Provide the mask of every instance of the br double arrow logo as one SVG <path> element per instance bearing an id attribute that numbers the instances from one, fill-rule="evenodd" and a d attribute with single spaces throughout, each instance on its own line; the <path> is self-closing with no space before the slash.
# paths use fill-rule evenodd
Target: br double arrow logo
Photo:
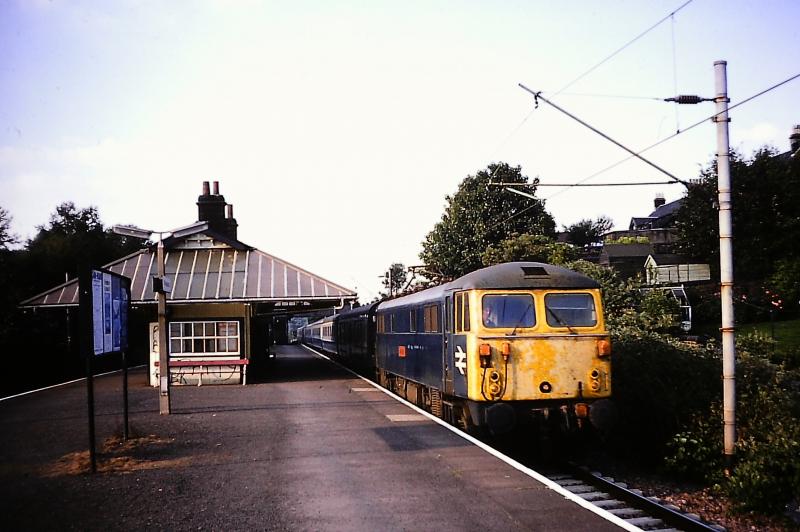
<path id="1" fill-rule="evenodd" d="M 456 349 L 454 353 L 455 361 L 455 366 L 459 371 L 461 375 L 465 375 L 467 366 L 466 361 L 467 354 L 462 350 L 461 346 L 456 346 Z"/>

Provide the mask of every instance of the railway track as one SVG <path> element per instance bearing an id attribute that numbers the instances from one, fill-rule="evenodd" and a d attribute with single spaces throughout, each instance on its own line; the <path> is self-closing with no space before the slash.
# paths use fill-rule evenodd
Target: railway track
<path id="1" fill-rule="evenodd" d="M 644 496 L 640 490 L 630 489 L 623 483 L 571 463 L 560 463 L 558 472 L 542 472 L 541 474 L 568 491 L 590 503 L 624 520 L 632 526 L 645 531 L 724 532 L 725 528 L 719 525 L 705 523 L 696 515 L 682 512 L 678 507 L 667 503 L 663 503 L 656 498 Z M 483 443 L 509 458 L 535 470 L 540 468 L 531 462 L 526 445 L 521 449 L 514 445 L 510 446 L 484 440 Z M 435 417 L 379 385 L 374 384 L 391 395 L 427 416 Z M 358 375 L 365 380 L 371 379 Z"/>
<path id="2" fill-rule="evenodd" d="M 683 513 L 677 507 L 663 503 L 653 497 L 645 497 L 641 491 L 628 488 L 624 483 L 616 482 L 613 478 L 605 477 L 598 473 L 593 473 L 584 468 L 569 464 L 562 468 L 564 472 L 545 475 L 551 480 L 574 494 L 643 530 L 652 531 L 720 532 L 726 530 L 722 526 L 704 523 L 697 515 Z"/>

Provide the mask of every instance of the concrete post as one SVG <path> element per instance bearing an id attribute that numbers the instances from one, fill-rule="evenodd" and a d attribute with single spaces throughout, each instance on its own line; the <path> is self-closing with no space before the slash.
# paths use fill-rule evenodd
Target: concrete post
<path id="1" fill-rule="evenodd" d="M 736 354 L 735 349 L 735 327 L 733 301 L 733 270 L 731 197 L 732 193 L 729 160 L 728 102 L 727 87 L 726 61 L 718 61 L 714 63 L 715 69 L 716 115 L 714 120 L 717 124 L 717 164 L 720 244 L 720 271 L 722 322 L 723 374 L 723 412 L 724 434 L 724 455 L 729 468 L 732 464 L 735 451 L 736 433 L 735 412 L 736 408 L 735 375 Z"/>

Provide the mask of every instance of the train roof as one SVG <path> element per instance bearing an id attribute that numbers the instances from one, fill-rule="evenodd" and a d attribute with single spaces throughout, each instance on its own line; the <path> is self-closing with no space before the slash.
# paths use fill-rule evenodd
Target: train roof
<path id="1" fill-rule="evenodd" d="M 361 315 L 370 313 L 380 302 L 374 302 L 369 304 L 364 305 L 350 309 L 344 310 L 338 314 L 338 317 L 345 317 L 355 315 Z"/>
<path id="2" fill-rule="evenodd" d="M 595 289 L 601 286 L 596 281 L 580 273 L 558 266 L 535 262 L 511 262 L 494 265 L 472 272 L 446 284 L 435 287 L 382 303 L 380 309 L 397 307 L 421 302 L 439 298 L 446 291 L 477 289 Z"/>

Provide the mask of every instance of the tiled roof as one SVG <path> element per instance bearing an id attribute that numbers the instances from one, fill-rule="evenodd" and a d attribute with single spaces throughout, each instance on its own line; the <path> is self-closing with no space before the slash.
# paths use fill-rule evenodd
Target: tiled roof
<path id="1" fill-rule="evenodd" d="M 165 274 L 172 282 L 172 291 L 167 297 L 168 302 L 180 303 L 281 301 L 288 300 L 326 300 L 355 299 L 356 293 L 264 252 L 244 246 L 233 247 L 209 236 L 200 234 L 172 243 L 165 251 Z M 155 303 L 151 279 L 157 273 L 156 250 L 153 246 L 106 265 L 106 269 L 131 278 L 131 303 Z M 23 302 L 21 306 L 70 306 L 78 304 L 78 280 L 72 280 Z"/>

